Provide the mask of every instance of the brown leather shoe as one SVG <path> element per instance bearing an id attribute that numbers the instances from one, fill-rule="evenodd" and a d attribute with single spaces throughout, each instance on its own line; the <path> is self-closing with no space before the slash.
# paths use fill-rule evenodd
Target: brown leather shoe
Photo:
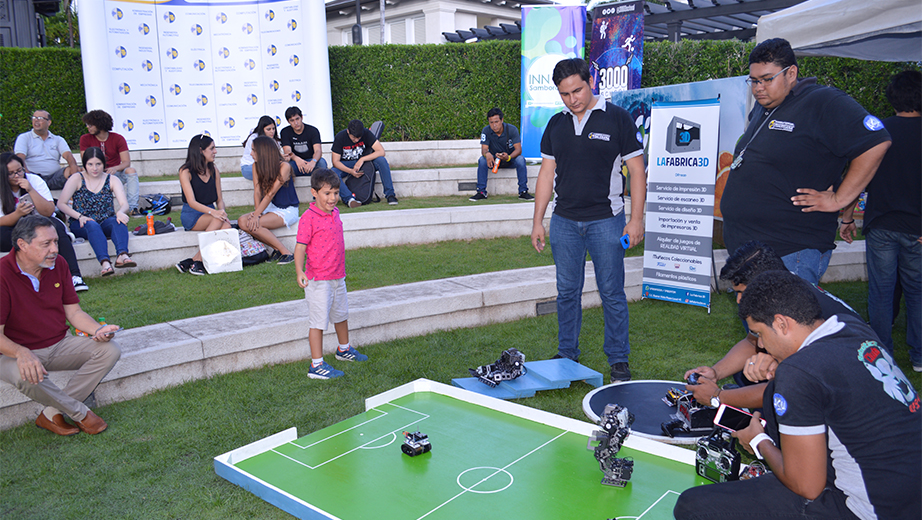
<path id="1" fill-rule="evenodd" d="M 58 435 L 65 436 L 69 436 L 74 435 L 80 432 L 81 429 L 66 422 L 63 415 L 59 413 L 54 415 L 52 420 L 47 419 L 44 413 L 40 413 L 35 422 L 36 426 L 50 431 Z"/>
<path id="2" fill-rule="evenodd" d="M 100 433 L 106 429 L 107 425 L 103 419 L 91 411 L 88 411 L 83 421 L 76 421 L 77 426 L 84 432 L 92 435 Z"/>

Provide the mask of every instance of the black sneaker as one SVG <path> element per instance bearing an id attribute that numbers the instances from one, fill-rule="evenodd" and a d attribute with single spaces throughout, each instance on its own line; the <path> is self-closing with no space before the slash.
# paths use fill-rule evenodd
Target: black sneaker
<path id="1" fill-rule="evenodd" d="M 293 262 L 294 258 L 292 254 L 287 254 L 289 255 L 282 255 L 278 258 L 277 263 L 277 265 L 285 265 Z"/>
<path id="2" fill-rule="evenodd" d="M 80 292 L 87 291 L 88 287 L 81 276 L 77 275 L 72 275 L 72 281 L 74 288 L 76 292 Z"/>
<path id="3" fill-rule="evenodd" d="M 611 366 L 611 382 L 613 383 L 631 381 L 631 373 L 627 362 L 617 362 Z"/>
<path id="4" fill-rule="evenodd" d="M 188 258 L 181 261 L 175 265 L 180 273 L 187 273 L 192 266 L 194 262 L 192 258 Z"/>
<path id="5" fill-rule="evenodd" d="M 397 198 L 393 195 L 389 196 L 387 196 L 386 199 L 389 205 L 398 205 L 399 203 Z"/>
<path id="6" fill-rule="evenodd" d="M 550 359 L 570 359 L 565 356 L 561 355 L 562 354 L 557 353 Z M 577 359 L 573 359 L 571 360 L 578 363 L 578 356 Z"/>
<path id="7" fill-rule="evenodd" d="M 521 193 L 518 196 L 519 199 L 526 200 L 534 200 L 534 196 L 533 196 L 526 191 Z"/>
<path id="8" fill-rule="evenodd" d="M 273 250 L 273 252 L 270 256 L 268 260 L 269 261 L 278 261 L 283 255 L 277 250 Z"/>
<path id="9" fill-rule="evenodd" d="M 207 271 L 205 270 L 203 262 L 199 261 L 194 261 L 191 267 L 189 268 L 188 273 L 194 275 L 206 275 Z"/>
<path id="10" fill-rule="evenodd" d="M 486 193 L 484 192 L 478 192 L 473 195 L 473 196 L 469 198 L 469 201 L 475 202 L 487 199 L 488 198 Z"/>

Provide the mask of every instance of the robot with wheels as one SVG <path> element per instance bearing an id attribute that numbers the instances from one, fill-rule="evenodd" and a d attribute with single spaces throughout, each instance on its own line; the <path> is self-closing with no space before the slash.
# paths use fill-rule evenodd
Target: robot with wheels
<path id="1" fill-rule="evenodd" d="M 411 457 L 412 457 L 431 451 L 431 445 L 428 438 L 428 435 L 418 432 L 402 432 L 405 437 L 405 441 L 401 446 L 403 453 Z"/>
<path id="2" fill-rule="evenodd" d="M 481 366 L 476 369 L 469 369 L 470 374 L 492 388 L 497 386 L 501 381 L 512 380 L 526 373 L 527 371 L 524 365 L 526 356 L 515 348 L 509 348 L 502 353 L 500 358 L 495 363 Z"/>
<path id="3" fill-rule="evenodd" d="M 627 409 L 615 404 L 607 404 L 597 422 L 604 430 L 594 432 L 589 438 L 587 449 L 594 451 L 595 458 L 599 461 L 600 468 L 603 473 L 602 484 L 617 487 L 624 487 L 632 475 L 634 462 L 632 458 L 616 458 L 624 441 L 630 434 L 630 427 L 634 420 L 634 416 Z M 593 446 L 594 441 L 599 444 Z"/>

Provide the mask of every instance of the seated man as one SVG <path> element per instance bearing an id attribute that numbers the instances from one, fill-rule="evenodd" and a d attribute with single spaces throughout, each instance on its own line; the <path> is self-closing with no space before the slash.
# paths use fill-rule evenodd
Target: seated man
<path id="1" fill-rule="evenodd" d="M 779 364 L 765 397 L 766 427 L 762 427 L 757 411 L 747 427 L 732 434 L 749 452 L 766 461 L 772 472 L 755 478 L 694 487 L 681 494 L 673 511 L 676 519 L 733 518 L 782 518 L 889 519 L 922 517 L 922 494 L 918 493 L 922 476 L 922 433 L 919 395 L 865 322 L 846 314 L 823 319 L 821 308 L 809 284 L 788 271 L 767 271 L 751 281 L 741 299 L 738 312 L 768 352 Z"/>
<path id="2" fill-rule="evenodd" d="M 130 167 L 130 156 L 128 146 L 124 137 L 117 133 L 111 132 L 113 125 L 112 117 L 103 110 L 93 110 L 84 115 L 82 119 L 87 128 L 88 133 L 81 136 L 79 143 L 81 153 L 91 147 L 98 147 L 102 149 L 106 157 L 106 173 L 113 175 L 120 179 L 125 187 L 127 201 L 129 206 L 125 212 L 130 216 L 141 216 L 138 210 L 139 196 L 139 180 L 136 170 Z"/>
<path id="3" fill-rule="evenodd" d="M 108 425 L 83 403 L 120 358 L 120 348 L 110 339 L 119 328 L 115 325 L 101 325 L 82 310 L 71 282 L 66 262 L 58 255 L 57 234 L 50 218 L 38 215 L 22 217 L 14 228 L 12 236 L 15 252 L 0 259 L 0 379 L 14 385 L 21 393 L 46 406 L 36 420 L 36 425 L 59 435 L 73 435 L 81 431 L 96 435 L 106 429 Z M 46 378 L 48 370 L 78 370 L 63 390 Z M 69 333 L 68 322 L 79 330 L 92 331 L 92 337 L 76 337 Z M 65 421 L 62 412 L 75 422 L 76 426 Z"/>
<path id="4" fill-rule="evenodd" d="M 43 110 L 36 110 L 32 117 L 32 130 L 19 135 L 14 143 L 14 152 L 25 161 L 27 171 L 41 176 L 50 190 L 58 190 L 62 188 L 69 177 L 80 169 L 68 145 L 64 139 L 51 133 L 49 129 L 51 122 L 50 114 Z M 63 157 L 67 163 L 66 167 L 60 167 L 60 160 Z"/>
<path id="5" fill-rule="evenodd" d="M 517 172 L 519 198 L 525 200 L 534 200 L 533 196 L 528 193 L 527 178 L 527 168 L 525 160 L 522 154 L 522 147 L 517 127 L 503 122 L 503 112 L 498 108 L 493 108 L 487 112 L 488 126 L 483 128 L 480 139 L 482 155 L 478 162 L 476 194 L 468 200 L 476 202 L 487 198 L 486 188 L 488 176 L 488 172 L 494 169 L 494 162 L 499 161 L 499 168 L 506 168 L 515 167 Z"/>
<path id="6" fill-rule="evenodd" d="M 697 401 L 717 407 L 722 403 L 737 407 L 756 408 L 761 406 L 765 383 L 755 383 L 766 380 L 776 365 L 773 359 L 756 346 L 756 338 L 750 334 L 733 346 L 726 356 L 712 366 L 702 366 L 686 371 L 685 378 L 694 373 L 699 373 L 699 385 L 687 385 L 686 389 L 694 394 Z M 786 270 L 783 260 L 768 246 L 758 241 L 750 241 L 739 248 L 728 258 L 720 273 L 720 279 L 731 283 L 739 301 L 750 281 L 758 275 L 769 270 Z M 820 303 L 823 318 L 827 319 L 834 315 L 848 314 L 858 318 L 854 310 L 841 300 L 816 286 L 811 285 L 812 291 Z M 718 381 L 732 375 L 740 387 L 723 390 L 716 385 Z"/>
<path id="7" fill-rule="evenodd" d="M 348 175 L 359 177 L 363 176 L 362 166 L 370 160 L 379 173 L 384 190 L 384 195 L 389 205 L 398 205 L 393 185 L 389 165 L 385 157 L 385 151 L 380 141 L 369 131 L 364 126 L 361 120 L 353 119 L 348 124 L 347 129 L 336 134 L 332 146 L 332 155 L 333 171 L 343 179 Z M 351 209 L 362 205 L 354 198 L 344 181 L 340 186 L 340 195 L 342 199 Z"/>
<path id="8" fill-rule="evenodd" d="M 290 126 L 281 130 L 280 135 L 284 159 L 289 160 L 292 172 L 297 176 L 309 176 L 315 168 L 326 169 L 327 165 L 322 156 L 321 136 L 318 129 L 312 125 L 304 124 L 301 110 L 296 105 L 285 110 L 285 116 Z"/>

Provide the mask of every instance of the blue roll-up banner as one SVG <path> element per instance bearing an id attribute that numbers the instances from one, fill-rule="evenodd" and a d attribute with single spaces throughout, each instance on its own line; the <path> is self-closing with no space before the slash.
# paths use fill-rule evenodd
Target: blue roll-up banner
<path id="1" fill-rule="evenodd" d="M 717 161 L 720 109 L 719 98 L 698 101 L 654 102 L 651 113 L 646 217 L 642 297 L 670 301 L 709 308 L 715 184 L 715 167 Z"/>
<path id="2" fill-rule="evenodd" d="M 585 6 L 541 6 L 537 7 L 522 7 L 521 66 L 521 136 L 523 155 L 528 159 L 540 159 L 540 141 L 546 125 L 550 118 L 564 106 L 552 79 L 553 69 L 561 59 L 584 58 L 586 11 Z"/>
<path id="3" fill-rule="evenodd" d="M 642 70 L 644 26 L 643 0 L 598 6 L 593 9 L 593 20 L 589 54 L 593 93 L 607 99 L 615 92 L 640 88 Z"/>

